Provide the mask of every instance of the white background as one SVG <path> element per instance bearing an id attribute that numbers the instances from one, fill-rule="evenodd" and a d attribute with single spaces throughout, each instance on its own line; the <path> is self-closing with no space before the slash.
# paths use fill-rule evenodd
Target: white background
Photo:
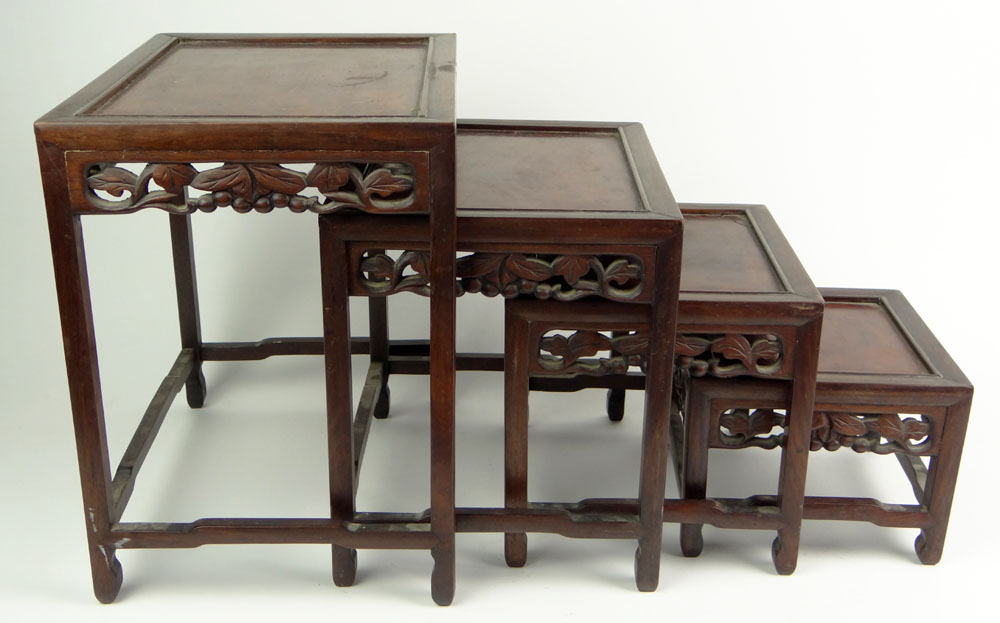
<path id="1" fill-rule="evenodd" d="M 998 406 L 995 375 L 996 257 L 1000 44 L 996 6 L 988 2 L 450 2 L 106 2 L 11 2 L 3 10 L 6 29 L 0 41 L 3 183 L 0 414 L 0 611 L 6 620 L 170 620 L 227 617 L 255 620 L 406 616 L 407 620 L 544 616 L 549 618 L 664 617 L 831 619 L 852 616 L 984 618 L 994 600 L 996 499 L 989 420 Z M 641 121 L 678 201 L 766 203 L 817 285 L 901 288 L 977 387 L 947 547 L 937 567 L 922 567 L 911 550 L 915 531 L 826 523 L 805 524 L 798 571 L 780 578 L 769 564 L 771 533 L 706 530 L 706 551 L 698 560 L 680 557 L 675 525 L 665 525 L 660 589 L 652 595 L 634 591 L 631 543 L 531 536 L 526 568 L 506 569 L 500 536 L 459 535 L 457 599 L 450 609 L 435 608 L 429 596 L 430 556 L 424 552 L 362 552 L 357 586 L 333 588 L 326 546 L 213 546 L 195 550 L 122 552 L 125 585 L 116 605 L 100 607 L 92 596 L 49 250 L 31 122 L 158 32 L 455 32 L 458 36 L 457 110 L 460 117 Z M 196 413 L 177 400 L 138 482 L 126 520 L 186 521 L 202 516 L 322 516 L 327 510 L 320 358 L 290 358 L 259 363 L 208 365 L 209 399 Z M 178 349 L 166 217 L 144 213 L 128 218 L 89 219 L 85 222 L 113 464 Z M 209 341 L 320 333 L 315 216 L 284 213 L 238 215 L 224 210 L 195 218 L 204 333 Z M 532 498 L 551 499 L 631 495 L 637 474 L 638 398 L 630 398 L 626 422 L 613 428 L 602 418 L 603 395 L 586 392 L 572 396 L 532 395 L 532 430 Z M 374 423 L 358 506 L 368 510 L 418 510 L 427 504 L 426 378 L 394 378 L 392 419 Z M 459 505 L 499 505 L 502 498 L 502 380 L 495 372 L 459 375 Z M 890 501 L 908 502 L 908 488 L 893 459 L 842 452 L 812 455 L 809 493 L 883 496 Z M 747 451 L 713 456 L 711 494 L 736 495 L 773 491 L 777 453 Z M 498 350 L 503 307 L 497 300 L 461 300 L 459 338 L 463 350 Z M 426 335 L 427 302 L 402 295 L 392 299 L 393 337 Z M 269 88 L 248 74 L 240 99 Z M 364 306 L 358 305 L 353 326 L 365 334 Z"/>

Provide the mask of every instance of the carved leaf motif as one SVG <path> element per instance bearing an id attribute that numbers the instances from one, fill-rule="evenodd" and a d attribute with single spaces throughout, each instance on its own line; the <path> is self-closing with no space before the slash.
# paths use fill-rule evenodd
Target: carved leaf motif
<path id="1" fill-rule="evenodd" d="M 748 413 L 746 409 L 737 409 L 721 416 L 719 422 L 721 426 L 729 430 L 731 435 L 740 436 L 744 439 L 748 439 L 771 433 L 774 427 L 781 424 L 781 417 L 770 409 L 758 409 Z"/>
<path id="2" fill-rule="evenodd" d="M 424 253 L 414 253 L 412 257 L 409 258 L 410 267 L 418 274 L 426 280 L 429 280 L 428 259 L 427 255 Z"/>
<path id="3" fill-rule="evenodd" d="M 190 184 L 197 174 L 197 170 L 189 164 L 158 164 L 153 167 L 152 172 L 152 178 L 154 182 L 166 191 L 173 194 L 179 194 L 184 187 Z"/>
<path id="4" fill-rule="evenodd" d="M 539 341 L 540 350 L 550 353 L 553 357 L 566 358 L 568 351 L 568 339 L 562 335 L 555 335 L 543 338 Z"/>
<path id="5" fill-rule="evenodd" d="M 152 207 L 160 207 L 168 209 L 172 206 L 184 204 L 181 196 L 172 192 L 164 191 L 154 191 L 145 195 L 138 201 L 134 203 L 131 207 L 135 208 Z"/>
<path id="6" fill-rule="evenodd" d="M 846 413 L 829 413 L 828 415 L 831 428 L 840 435 L 856 437 L 865 435 L 868 431 L 868 428 L 862 420 L 856 416 Z"/>
<path id="7" fill-rule="evenodd" d="M 711 341 L 702 337 L 687 335 L 677 335 L 675 342 L 675 349 L 678 354 L 691 357 L 699 355 L 705 352 L 709 348 Z"/>
<path id="8" fill-rule="evenodd" d="M 762 338 L 754 342 L 751 348 L 752 361 L 756 362 L 759 361 L 772 362 L 777 361 L 781 354 L 780 346 L 774 341 Z"/>
<path id="9" fill-rule="evenodd" d="M 479 277 L 497 272 L 500 268 L 505 256 L 500 254 L 494 254 L 477 253 L 456 260 L 456 274 L 458 278 L 466 278 Z"/>
<path id="10" fill-rule="evenodd" d="M 903 424 L 906 438 L 909 440 L 914 441 L 923 439 L 931 434 L 931 428 L 928 422 L 912 418 L 903 420 Z"/>
<path id="11" fill-rule="evenodd" d="M 229 163 L 217 168 L 211 169 L 198 173 L 189 185 L 195 188 L 211 192 L 222 191 L 228 191 L 248 200 L 253 199 L 253 184 L 250 172 L 245 165 Z"/>
<path id="12" fill-rule="evenodd" d="M 719 423 L 720 427 L 727 429 L 732 436 L 742 436 L 745 440 L 749 435 L 749 417 L 745 409 L 737 409 L 725 413 L 720 416 Z"/>
<path id="13" fill-rule="evenodd" d="M 574 284 L 590 270 L 590 261 L 587 257 L 579 256 L 559 256 L 552 262 L 552 269 L 556 275 L 563 276 L 570 285 Z"/>
<path id="14" fill-rule="evenodd" d="M 908 440 L 921 439 L 927 435 L 929 428 L 926 423 L 913 419 L 901 420 L 897 414 L 884 414 L 873 421 L 869 421 L 869 428 L 886 439 L 905 445 Z"/>
<path id="15" fill-rule="evenodd" d="M 642 276 L 639 267 L 629 263 L 628 260 L 620 258 L 613 261 L 608 265 L 604 272 L 604 279 L 605 283 L 609 283 L 613 282 L 619 285 L 624 285 L 632 281 L 640 280 Z"/>
<path id="16" fill-rule="evenodd" d="M 527 279 L 533 281 L 543 281 L 552 276 L 552 271 L 550 265 L 545 261 L 535 258 L 529 258 L 519 254 L 512 254 L 508 258 L 504 266 L 504 286 L 517 278 Z"/>
<path id="17" fill-rule="evenodd" d="M 748 340 L 742 335 L 731 334 L 725 336 L 723 339 L 713 344 L 711 351 L 722 354 L 724 358 L 740 361 L 749 368 L 752 367 L 753 362 L 752 355 L 752 349 Z"/>
<path id="18" fill-rule="evenodd" d="M 316 187 L 320 192 L 325 193 L 334 192 L 338 190 L 346 184 L 350 177 L 350 165 L 327 163 L 316 163 L 306 176 L 306 181 L 309 186 Z"/>
<path id="19" fill-rule="evenodd" d="M 304 175 L 276 164 L 251 164 L 247 166 L 255 178 L 260 192 L 271 191 L 288 194 L 296 194 L 307 186 L 306 180 Z"/>
<path id="20" fill-rule="evenodd" d="M 770 409 L 758 409 L 753 412 L 750 417 L 748 436 L 753 437 L 770 433 L 774 427 L 781 424 L 781 417 Z"/>
<path id="21" fill-rule="evenodd" d="M 98 173 L 87 178 L 88 185 L 91 189 L 104 191 L 116 197 L 121 197 L 124 192 L 133 193 L 137 179 L 135 174 L 125 169 L 117 167 L 107 167 Z"/>
<path id="22" fill-rule="evenodd" d="M 571 335 L 568 341 L 568 358 L 574 360 L 595 355 L 602 350 L 608 350 L 610 347 L 610 341 L 607 337 L 595 332 L 580 331 Z"/>
<path id="23" fill-rule="evenodd" d="M 648 344 L 649 340 L 648 335 L 640 334 L 633 334 L 612 339 L 612 342 L 616 351 L 623 355 L 645 355 L 648 350 Z"/>
<path id="24" fill-rule="evenodd" d="M 398 176 L 388 169 L 384 168 L 379 168 L 367 175 L 362 181 L 359 191 L 363 194 L 367 195 L 373 193 L 383 197 L 388 197 L 396 193 L 408 191 L 412 186 L 411 180 L 406 177 Z"/>
<path id="25" fill-rule="evenodd" d="M 829 429 L 829 418 L 825 412 L 815 411 L 813 415 L 812 430 L 814 431 L 814 435 L 825 436 L 825 432 Z"/>
<path id="26" fill-rule="evenodd" d="M 373 279 L 389 279 L 393 276 L 394 263 L 389 257 L 380 254 L 372 257 L 368 257 L 363 260 L 360 266 L 360 271 L 369 275 Z"/>

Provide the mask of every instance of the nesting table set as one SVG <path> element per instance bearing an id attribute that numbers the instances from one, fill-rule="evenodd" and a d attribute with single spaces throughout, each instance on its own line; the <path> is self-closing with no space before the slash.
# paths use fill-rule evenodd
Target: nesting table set
<path id="1" fill-rule="evenodd" d="M 358 549 L 429 549 L 433 557 L 432 596 L 441 605 L 454 599 L 456 532 L 504 532 L 507 564 L 526 564 L 529 532 L 638 541 L 634 570 L 639 590 L 654 590 L 658 583 L 663 521 L 681 523 L 682 550 L 689 556 L 701 552 L 701 525 L 778 531 L 772 555 L 779 574 L 794 571 L 803 518 L 860 520 L 921 530 L 916 549 L 921 561 L 934 564 L 941 555 L 972 393 L 970 384 L 898 292 L 816 290 L 765 207 L 676 204 L 639 124 L 455 121 L 455 41 L 452 35 L 303 36 L 158 35 L 36 123 L 77 444 L 95 594 L 102 603 L 115 600 L 123 579 L 117 549 L 194 547 L 222 543 L 315 543 L 332 545 L 333 579 L 340 587 L 354 583 Z M 201 364 L 299 354 L 324 356 L 331 516 L 322 518 L 207 518 L 185 523 L 134 523 L 121 520 L 141 467 L 174 397 L 184 387 L 190 407 L 202 407 L 207 392 Z M 135 213 L 153 207 L 169 215 L 182 347 L 114 472 L 109 459 L 80 217 Z M 235 343 L 205 342 L 200 331 L 191 215 L 218 209 L 266 212 L 279 209 L 318 214 L 324 335 Z M 606 387 L 608 418 L 621 420 L 626 390 L 645 390 L 638 487 L 619 498 L 533 503 L 527 492 L 528 391 L 575 391 Z M 389 415 L 389 379 L 399 374 L 430 374 L 431 422 L 430 509 L 408 513 L 369 512 L 356 506 L 357 485 L 371 422 Z M 455 506 L 455 371 L 502 370 L 505 390 L 505 495 L 502 509 Z M 869 499 L 805 497 L 808 452 L 842 447 L 897 457 L 914 488 L 917 504 L 892 505 Z M 706 500 L 708 448 L 781 448 L 778 494 Z M 456 296 L 502 296 L 506 305 L 504 353 L 455 353 Z M 403 291 L 431 298 L 430 340 L 390 341 L 385 297 Z M 370 337 L 350 336 L 349 296 L 369 297 Z M 352 398 L 351 355 L 369 354 L 369 371 L 358 404 Z M 665 500 L 667 463 L 673 454 L 682 497 Z"/>

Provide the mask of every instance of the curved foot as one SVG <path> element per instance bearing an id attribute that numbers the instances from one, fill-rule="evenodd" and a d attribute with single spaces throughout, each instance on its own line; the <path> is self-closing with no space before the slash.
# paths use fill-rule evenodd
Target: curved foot
<path id="1" fill-rule="evenodd" d="M 613 422 L 618 422 L 623 421 L 625 401 L 625 390 L 621 389 L 608 389 L 606 396 L 606 409 L 609 420 Z"/>
<path id="2" fill-rule="evenodd" d="M 204 404 L 205 399 L 207 392 L 207 384 L 200 365 L 199 365 L 186 382 L 186 396 L 188 404 L 192 408 L 201 408 Z"/>
<path id="3" fill-rule="evenodd" d="M 357 565 L 357 550 L 334 545 L 333 548 L 333 579 L 336 586 L 341 587 L 348 587 L 353 585 L 356 579 Z"/>
<path id="4" fill-rule="evenodd" d="M 940 561 L 942 554 L 942 547 L 931 547 L 928 538 L 922 530 L 915 540 L 914 545 L 917 556 L 921 563 L 928 565 L 932 565 L 936 564 Z"/>
<path id="5" fill-rule="evenodd" d="M 697 557 L 702 553 L 704 544 L 701 524 L 682 524 L 680 532 L 680 545 L 682 553 L 685 557 Z"/>
<path id="6" fill-rule="evenodd" d="M 634 563 L 634 570 L 637 589 L 641 592 L 652 592 L 657 589 L 659 576 L 659 551 L 653 553 L 656 555 L 645 556 L 641 545 L 635 550 Z"/>
<path id="7" fill-rule="evenodd" d="M 797 562 L 797 556 L 793 555 L 789 556 L 783 545 L 780 533 L 772 543 L 771 551 L 772 555 L 772 561 L 779 575 L 791 575 L 795 570 Z"/>
<path id="8" fill-rule="evenodd" d="M 376 402 L 376 406 L 373 414 L 376 419 L 385 419 L 388 417 L 390 408 L 390 391 L 387 384 L 383 384 L 383 388 L 378 397 Z"/>
<path id="9" fill-rule="evenodd" d="M 440 606 L 447 606 L 452 603 L 455 592 L 455 567 L 454 540 L 449 544 L 435 546 L 431 551 L 434 561 L 431 591 L 434 602 Z"/>
<path id="10" fill-rule="evenodd" d="M 98 601 L 104 604 L 111 604 L 117 597 L 123 583 L 123 571 L 120 563 L 117 559 L 114 548 L 99 546 L 100 561 L 91 561 L 95 566 L 93 570 L 93 576 L 94 594 Z"/>
<path id="11" fill-rule="evenodd" d="M 506 564 L 510 567 L 518 568 L 522 567 L 526 564 L 527 544 L 527 538 L 525 533 L 512 533 L 504 535 L 504 552 Z"/>

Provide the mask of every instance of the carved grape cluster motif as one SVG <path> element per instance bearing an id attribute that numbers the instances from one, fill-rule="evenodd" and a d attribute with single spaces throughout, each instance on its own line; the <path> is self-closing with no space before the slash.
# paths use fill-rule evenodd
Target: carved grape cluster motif
<path id="1" fill-rule="evenodd" d="M 271 163 L 230 163 L 200 171 L 190 164 L 176 163 L 147 164 L 139 175 L 124 168 L 109 164 L 94 165 L 86 177 L 91 203 L 101 210 L 123 212 L 152 207 L 183 215 L 198 210 L 210 212 L 220 207 L 230 207 L 237 212 L 269 212 L 275 208 L 287 208 L 291 211 L 325 213 L 347 208 L 371 212 L 405 211 L 414 204 L 413 168 L 407 164 L 341 163 L 337 162 L 317 163 L 306 173 Z M 187 199 L 187 188 L 205 191 L 200 197 Z M 102 191 L 114 197 L 126 197 L 119 201 L 105 199 L 92 191 Z M 300 194 L 308 188 L 316 188 L 315 196 Z M 153 182 L 160 190 L 150 188 Z"/>
<path id="2" fill-rule="evenodd" d="M 615 300 L 632 300 L 642 292 L 643 270 L 638 258 L 571 255 L 547 255 L 512 253 L 475 253 L 456 259 L 457 294 L 474 293 L 511 298 L 523 293 L 546 299 L 569 301 L 592 295 Z M 429 253 L 408 250 L 395 259 L 383 253 L 368 251 L 362 257 L 359 266 L 359 283 L 368 292 L 380 295 L 408 291 L 429 295 Z"/>

